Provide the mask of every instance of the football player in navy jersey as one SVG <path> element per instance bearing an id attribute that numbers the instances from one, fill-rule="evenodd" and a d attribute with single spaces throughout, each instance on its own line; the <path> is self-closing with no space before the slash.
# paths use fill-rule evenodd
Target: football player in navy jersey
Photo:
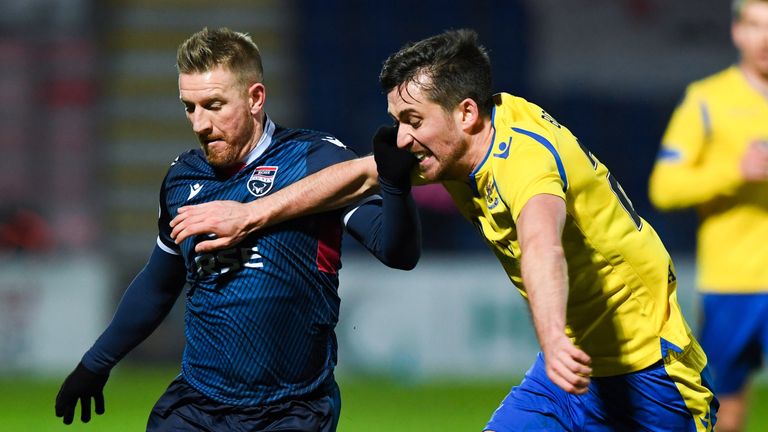
<path id="1" fill-rule="evenodd" d="M 179 374 L 153 408 L 146 429 L 152 431 L 246 431 L 259 430 L 334 431 L 340 414 L 340 392 L 334 379 L 337 345 L 334 329 L 339 315 L 338 279 L 342 232 L 344 228 L 386 265 L 402 269 L 413 269 L 420 255 L 420 236 L 416 209 L 410 196 L 409 175 L 416 158 L 389 146 L 378 146 L 377 155 L 390 161 L 384 169 L 379 167 L 380 195 L 372 195 L 347 208 L 289 220 L 243 238 L 226 249 L 210 252 L 196 252 L 196 245 L 211 235 L 190 236 L 175 244 L 169 223 L 181 207 L 216 200 L 249 202 L 271 194 L 327 166 L 358 157 L 332 135 L 310 130 L 284 128 L 272 121 L 264 111 L 266 96 L 260 52 L 248 35 L 225 29 L 199 31 L 180 45 L 177 55 L 180 98 L 201 148 L 184 152 L 172 163 L 160 189 L 159 237 L 147 263 L 128 287 L 109 326 L 86 353 L 62 385 L 55 402 L 56 415 L 69 425 L 80 401 L 82 422 L 89 422 L 93 398 L 97 415 L 104 412 L 103 390 L 111 369 L 131 350 L 152 333 L 169 312 L 178 296 L 185 292 L 185 346 Z M 374 138 L 374 143 L 388 141 L 396 129 L 383 127 Z"/>

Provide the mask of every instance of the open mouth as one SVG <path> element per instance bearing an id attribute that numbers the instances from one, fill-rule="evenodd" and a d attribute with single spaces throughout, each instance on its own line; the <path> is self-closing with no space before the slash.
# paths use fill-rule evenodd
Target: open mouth
<path id="1" fill-rule="evenodd" d="M 432 153 L 426 150 L 422 150 L 418 151 L 412 153 L 420 163 L 421 162 L 432 156 Z"/>

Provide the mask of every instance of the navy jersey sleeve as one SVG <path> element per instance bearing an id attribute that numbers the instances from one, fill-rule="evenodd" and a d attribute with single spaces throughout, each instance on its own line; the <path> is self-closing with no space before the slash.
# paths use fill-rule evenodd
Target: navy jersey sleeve
<path id="1" fill-rule="evenodd" d="M 166 188 L 168 179 L 171 171 L 179 160 L 178 156 L 171 165 L 162 184 L 160 192 L 159 201 L 158 230 L 157 246 L 166 252 L 173 255 L 180 255 L 180 248 L 175 243 L 171 237 L 171 231 L 170 223 L 173 218 L 167 205 L 167 200 L 166 198 L 167 192 Z"/>
<path id="2" fill-rule="evenodd" d="M 344 220 L 347 231 L 383 263 L 388 266 L 400 269 L 407 270 L 413 269 L 419 260 L 421 249 L 421 231 L 417 208 L 410 192 L 410 187 L 404 189 L 398 188 L 379 178 L 381 189 L 381 196 L 372 197 L 346 213 Z"/>
<path id="3" fill-rule="evenodd" d="M 357 154 L 351 149 L 347 147 L 340 141 L 331 135 L 320 134 L 317 139 L 310 148 L 307 158 L 307 176 L 334 164 L 357 158 Z"/>
<path id="4" fill-rule="evenodd" d="M 153 332 L 171 310 L 185 283 L 185 267 L 181 257 L 166 253 L 158 245 L 153 251 L 146 265 L 138 274 L 126 290 L 108 327 L 85 354 L 82 359 L 84 366 L 93 372 L 107 374 L 125 355 Z"/>
<path id="5" fill-rule="evenodd" d="M 169 175 L 180 158 L 175 158 L 163 182 L 160 192 L 160 207 L 158 221 L 159 233 L 157 243 L 146 265 L 137 275 L 126 290 L 108 327 L 83 357 L 82 362 L 91 371 L 106 374 L 131 350 L 150 335 L 162 321 L 172 308 L 186 281 L 186 271 L 183 259 L 180 255 L 179 248 L 170 237 L 170 225 L 171 215 L 166 204 L 166 187 Z"/>
<path id="6" fill-rule="evenodd" d="M 346 228 L 349 233 L 384 264 L 398 269 L 412 269 L 419 259 L 421 243 L 420 224 L 415 204 L 410 194 L 410 188 L 400 189 L 381 181 L 381 195 L 367 198 L 358 203 L 348 206 L 343 215 Z M 308 175 L 331 165 L 358 157 L 355 153 L 342 144 L 339 140 L 329 135 L 322 136 L 310 150 L 307 160 Z"/>

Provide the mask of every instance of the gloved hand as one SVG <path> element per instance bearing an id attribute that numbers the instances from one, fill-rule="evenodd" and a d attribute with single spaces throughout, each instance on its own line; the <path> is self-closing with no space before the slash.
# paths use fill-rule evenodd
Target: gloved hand
<path id="1" fill-rule="evenodd" d="M 416 157 L 406 150 L 398 149 L 396 144 L 398 128 L 397 126 L 380 126 L 373 138 L 373 151 L 379 177 L 396 187 L 405 187 L 411 185 L 411 172 L 413 168 L 417 163 Z"/>
<path id="2" fill-rule="evenodd" d="M 66 378 L 57 395 L 55 405 L 55 412 L 57 417 L 63 417 L 64 424 L 71 424 L 73 420 L 74 414 L 78 399 L 80 400 L 81 408 L 81 420 L 85 423 L 89 422 L 91 417 L 91 398 L 95 399 L 95 412 L 100 415 L 105 412 L 104 404 L 103 389 L 108 379 L 109 375 L 98 374 L 89 370 L 80 362 L 73 372 Z"/>

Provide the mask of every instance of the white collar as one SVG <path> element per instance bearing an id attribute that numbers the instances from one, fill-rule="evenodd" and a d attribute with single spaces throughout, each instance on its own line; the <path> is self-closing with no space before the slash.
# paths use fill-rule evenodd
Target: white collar
<path id="1" fill-rule="evenodd" d="M 275 130 L 275 125 L 268 116 L 265 115 L 265 121 L 264 130 L 257 144 L 248 154 L 245 160 L 245 165 L 247 166 L 263 154 L 272 142 L 272 138 Z"/>

